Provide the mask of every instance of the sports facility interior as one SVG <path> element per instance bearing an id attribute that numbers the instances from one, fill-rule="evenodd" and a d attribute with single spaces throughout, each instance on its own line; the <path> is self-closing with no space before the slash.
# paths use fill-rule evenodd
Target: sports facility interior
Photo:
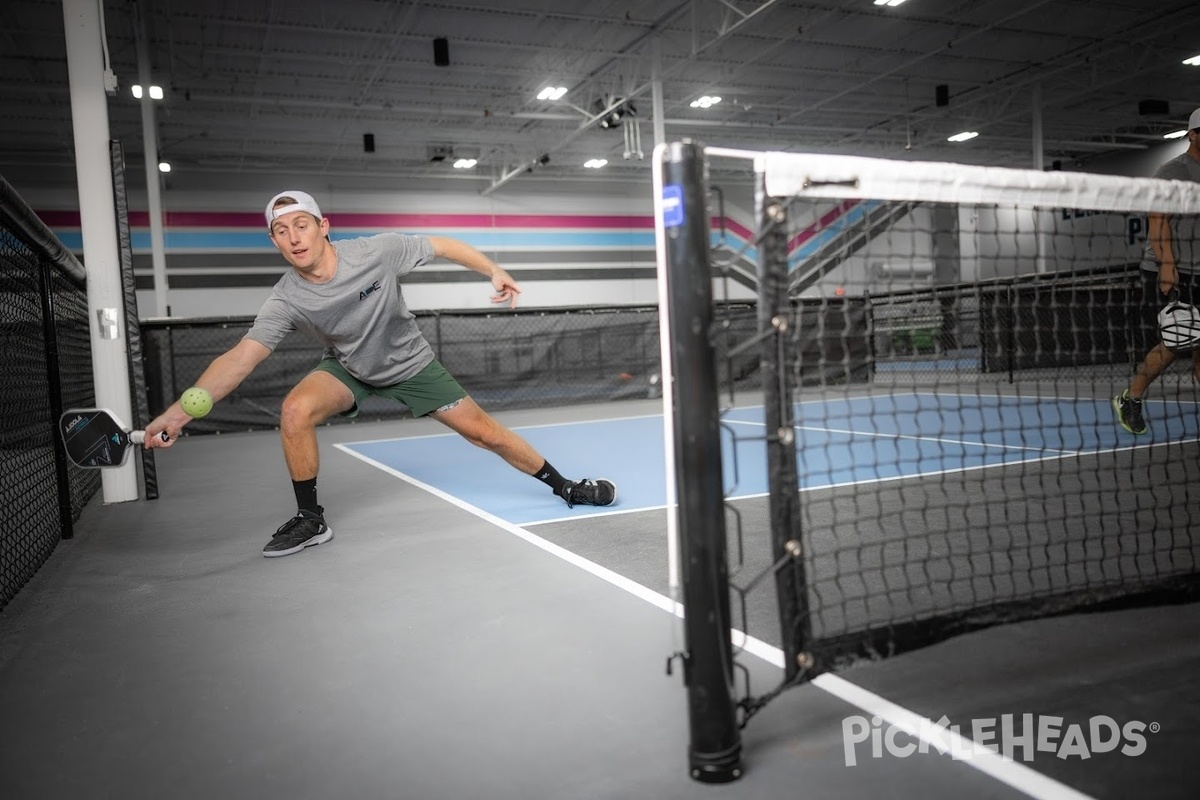
<path id="1" fill-rule="evenodd" d="M 271 3 L 12 0 L 0 12 L 0 315 L 9 379 L 0 383 L 0 796 L 7 798 L 779 798 L 1192 798 L 1200 775 L 1190 755 L 1200 740 L 1200 496 L 1200 313 L 1145 267 L 1158 220 L 1168 220 L 1184 273 L 1199 229 L 1200 185 L 1152 177 L 1163 163 L 1195 148 L 1188 122 L 1200 105 L 1200 8 L 1193 3 L 906 0 L 738 0 Z M 138 432 L 193 387 L 209 363 L 239 343 L 275 284 L 291 269 L 264 229 L 264 205 L 281 190 L 312 193 L 337 243 L 387 232 L 461 239 L 496 261 L 522 285 L 517 306 L 497 305 L 483 276 L 438 258 L 399 279 L 416 327 L 474 400 L 569 478 L 612 481 L 612 505 L 571 504 L 442 424 L 377 396 L 318 427 L 320 499 L 332 538 L 278 559 L 262 548 L 297 506 L 279 441 L 283 399 L 323 356 L 322 345 L 296 330 L 233 392 L 196 415 L 169 449 L 143 449 Z M 1146 354 L 1159 345 L 1173 358 L 1130 420 L 1121 403 Z"/>

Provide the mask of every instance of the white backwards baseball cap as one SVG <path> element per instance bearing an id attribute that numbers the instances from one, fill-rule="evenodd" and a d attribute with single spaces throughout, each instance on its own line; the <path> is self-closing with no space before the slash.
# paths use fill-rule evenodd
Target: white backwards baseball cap
<path id="1" fill-rule="evenodd" d="M 313 197 L 306 192 L 295 190 L 289 190 L 278 193 L 270 200 L 266 207 L 266 220 L 269 230 L 274 220 L 285 214 L 297 211 L 304 211 L 310 213 L 319 220 L 323 218 L 318 205 Z M 276 208 L 273 206 L 282 198 L 290 198 L 295 201 L 290 204 Z"/>
<path id="2" fill-rule="evenodd" d="M 1200 128 L 1200 108 L 1198 108 L 1192 112 L 1189 119 L 1188 130 L 1192 130 Z"/>

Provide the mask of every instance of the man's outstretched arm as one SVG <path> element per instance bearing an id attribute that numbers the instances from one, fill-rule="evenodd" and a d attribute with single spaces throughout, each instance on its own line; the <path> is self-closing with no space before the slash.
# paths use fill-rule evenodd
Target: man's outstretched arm
<path id="1" fill-rule="evenodd" d="M 271 352 L 265 345 L 248 338 L 243 338 L 238 344 L 213 360 L 193 385 L 207 390 L 215 403 L 230 394 Z M 146 427 L 146 447 L 169 447 L 192 418 L 183 411 L 178 399 Z M 169 438 L 164 443 L 159 434 L 165 430 Z"/>
<path id="2" fill-rule="evenodd" d="M 445 237 L 430 236 L 429 239 L 437 257 L 444 258 L 480 273 L 489 278 L 496 292 L 491 299 L 493 303 L 509 302 L 512 309 L 516 307 L 521 289 L 512 276 L 484 254 L 465 242 Z"/>

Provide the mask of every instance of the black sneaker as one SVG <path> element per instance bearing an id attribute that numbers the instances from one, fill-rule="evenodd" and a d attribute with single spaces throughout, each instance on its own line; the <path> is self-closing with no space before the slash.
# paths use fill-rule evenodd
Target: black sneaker
<path id="1" fill-rule="evenodd" d="M 593 481 L 585 478 L 578 482 L 569 481 L 565 483 L 560 494 L 570 507 L 581 505 L 608 506 L 612 504 L 616 497 L 616 486 L 611 482 L 604 479 Z"/>
<path id="2" fill-rule="evenodd" d="M 278 529 L 263 551 L 264 557 L 279 557 L 296 553 L 309 546 L 325 543 L 332 539 L 334 533 L 326 524 L 323 517 L 323 509 L 319 507 L 320 513 L 314 515 L 308 511 L 301 510 Z"/>
<path id="3" fill-rule="evenodd" d="M 1143 404 L 1142 400 L 1130 397 L 1127 389 L 1125 391 L 1113 398 L 1113 406 L 1116 411 L 1118 420 L 1121 426 L 1127 431 L 1134 434 L 1144 434 L 1147 430 L 1142 411 Z"/>

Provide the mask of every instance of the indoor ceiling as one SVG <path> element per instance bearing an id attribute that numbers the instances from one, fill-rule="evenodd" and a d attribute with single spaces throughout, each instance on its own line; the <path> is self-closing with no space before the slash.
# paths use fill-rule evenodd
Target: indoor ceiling
<path id="1" fill-rule="evenodd" d="M 159 149 L 178 175 L 311 171 L 336 181 L 371 176 L 472 178 L 485 194 L 526 178 L 645 180 L 655 135 L 657 105 L 666 137 L 731 148 L 826 152 L 1031 167 L 1039 130 L 1045 167 L 1075 168 L 1100 158 L 1161 144 L 1164 132 L 1181 129 L 1200 100 L 1200 69 L 1181 62 L 1200 53 L 1200 4 L 1190 0 L 912 0 L 891 8 L 869 0 L 311 0 L 153 0 L 102 0 L 108 58 L 120 85 L 108 102 L 111 135 L 123 141 L 130 162 L 142 154 L 143 111 L 130 92 L 143 62 L 166 96 L 153 109 Z M 72 167 L 73 140 L 62 0 L 5 0 L 0 9 L 0 173 Z M 546 85 L 569 90 L 559 101 L 535 99 Z M 967 129 L 980 136 L 956 145 L 946 138 Z M 707 109 L 690 105 L 705 94 L 723 99 Z M 629 112 L 615 127 L 601 125 L 616 109 Z M 452 168 L 460 157 L 478 160 L 470 170 Z M 608 159 L 602 170 L 584 169 L 588 159 Z"/>

